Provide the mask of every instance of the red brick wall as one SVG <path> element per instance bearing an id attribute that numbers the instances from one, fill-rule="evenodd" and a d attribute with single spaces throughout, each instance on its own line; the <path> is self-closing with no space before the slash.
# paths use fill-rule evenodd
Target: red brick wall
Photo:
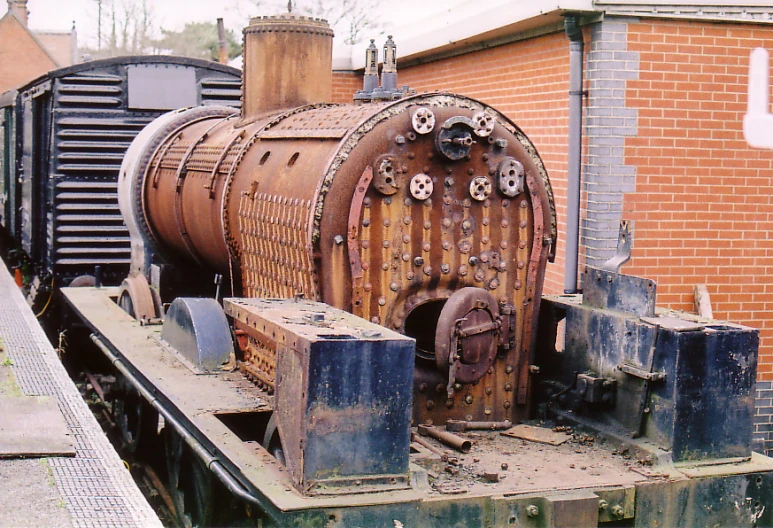
<path id="1" fill-rule="evenodd" d="M 345 72 L 333 71 L 332 94 L 332 102 L 341 103 L 352 103 L 354 94 L 357 90 L 362 88 L 362 76 L 352 72 Z"/>
<path id="2" fill-rule="evenodd" d="M 16 88 L 56 67 L 54 63 L 16 19 L 10 16 L 5 16 L 0 22 L 0 93 Z"/>
<path id="3" fill-rule="evenodd" d="M 419 92 L 434 91 L 448 91 L 472 97 L 492 106 L 506 115 L 524 131 L 536 147 L 545 164 L 555 193 L 559 227 L 559 241 L 556 262 L 548 265 L 545 291 L 555 293 L 563 290 L 564 247 L 563 228 L 565 224 L 568 115 L 568 87 L 569 65 L 568 39 L 560 32 L 532 39 L 399 70 L 399 85 L 408 85 Z"/>
<path id="4" fill-rule="evenodd" d="M 633 257 L 625 272 L 653 278 L 658 282 L 658 304 L 693 311 L 693 285 L 705 283 L 710 293 L 715 316 L 761 329 L 759 380 L 773 380 L 773 177 L 773 152 L 747 148 L 742 132 L 742 119 L 746 107 L 749 52 L 759 45 L 773 50 L 773 28 L 743 25 L 658 21 L 648 21 L 628 27 L 628 50 L 640 52 L 640 79 L 627 82 L 627 107 L 638 108 L 638 136 L 626 139 L 626 162 L 637 167 L 636 192 L 624 197 L 625 216 L 635 221 Z"/>

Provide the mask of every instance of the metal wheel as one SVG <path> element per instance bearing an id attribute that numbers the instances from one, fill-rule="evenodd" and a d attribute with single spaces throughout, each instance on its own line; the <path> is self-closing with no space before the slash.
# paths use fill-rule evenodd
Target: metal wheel
<path id="1" fill-rule="evenodd" d="M 126 313 L 139 320 L 150 320 L 159 316 L 160 301 L 150 287 L 145 277 L 141 275 L 137 275 L 126 278 L 122 283 L 119 292 L 117 303 Z"/>
<path id="2" fill-rule="evenodd" d="M 113 400 L 113 413 L 121 435 L 124 446 L 131 453 L 135 453 L 142 448 L 151 445 L 157 434 L 159 419 L 158 413 L 122 375 L 118 381 L 117 391 Z"/>
<path id="3" fill-rule="evenodd" d="M 164 430 L 166 460 L 169 484 L 169 491 L 176 510 L 176 515 L 180 524 L 186 528 L 209 526 L 217 522 L 215 514 L 215 484 L 212 474 L 199 458 L 193 455 L 181 436 L 167 425 Z"/>

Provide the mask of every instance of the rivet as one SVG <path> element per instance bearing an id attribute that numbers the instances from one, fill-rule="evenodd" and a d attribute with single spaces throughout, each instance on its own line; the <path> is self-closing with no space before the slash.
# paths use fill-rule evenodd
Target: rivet
<path id="1" fill-rule="evenodd" d="M 478 264 L 479 260 L 476 256 L 470 256 L 468 260 L 469 264 L 473 266 L 475 266 Z"/>
<path id="2" fill-rule="evenodd" d="M 408 234 L 404 234 L 402 238 L 403 243 L 407 244 L 410 243 L 410 237 Z"/>
<path id="3" fill-rule="evenodd" d="M 390 290 L 394 292 L 396 292 L 398 289 L 398 285 L 396 282 L 392 282 L 390 285 Z"/>
<path id="4" fill-rule="evenodd" d="M 372 283 L 369 282 L 364 284 L 363 288 L 366 292 L 370 292 L 372 289 Z"/>
<path id="5" fill-rule="evenodd" d="M 445 195 L 443 198 L 443 203 L 446 205 L 451 205 L 452 203 L 452 197 L 448 195 Z"/>
<path id="6" fill-rule="evenodd" d="M 369 240 L 363 240 L 361 243 L 361 247 L 364 249 L 368 249 L 370 247 L 370 243 Z"/>
<path id="7" fill-rule="evenodd" d="M 511 406 L 511 402 L 509 401 L 505 401 L 503 402 L 503 406 L 505 409 L 509 409 Z"/>
<path id="8" fill-rule="evenodd" d="M 447 251 L 451 249 L 452 247 L 452 246 L 451 242 L 447 241 L 443 241 L 442 246 L 443 249 Z"/>
<path id="9" fill-rule="evenodd" d="M 448 274 L 450 271 L 450 265 L 445 263 L 444 262 L 441 266 L 441 273 L 446 274 Z"/>
<path id="10" fill-rule="evenodd" d="M 491 200 L 487 198 L 487 199 L 484 200 L 483 204 L 484 208 L 489 208 L 491 204 Z"/>
<path id="11" fill-rule="evenodd" d="M 509 222 L 507 219 L 503 219 L 501 222 L 501 227 L 504 228 L 508 228 L 509 226 Z"/>
<path id="12" fill-rule="evenodd" d="M 514 369 L 512 365 L 507 365 L 505 370 L 506 374 L 510 374 L 512 373 Z"/>
<path id="13" fill-rule="evenodd" d="M 378 302 L 379 306 L 383 306 L 386 304 L 386 300 L 385 297 L 381 296 L 380 298 L 379 296 Z"/>
<path id="14" fill-rule="evenodd" d="M 503 149 L 507 147 L 507 140 L 503 138 L 500 138 L 495 140 L 495 146 L 498 148 Z"/>
<path id="15" fill-rule="evenodd" d="M 481 222 L 484 226 L 488 226 L 490 224 L 490 220 L 488 217 L 484 217 Z"/>
<path id="16" fill-rule="evenodd" d="M 432 273 L 432 267 L 429 265 L 428 265 L 423 268 L 423 273 L 428 276 L 430 276 Z"/>
<path id="17" fill-rule="evenodd" d="M 371 200 L 369 197 L 365 197 L 363 200 L 363 204 L 365 207 L 369 207 L 371 204 Z"/>
<path id="18" fill-rule="evenodd" d="M 408 158 L 412 160 L 413 159 L 415 158 L 415 153 L 411 152 L 410 151 L 407 155 Z"/>
<path id="19" fill-rule="evenodd" d="M 451 226 L 452 223 L 450 219 L 448 218 L 444 218 L 442 221 L 442 223 L 443 227 L 447 228 Z"/>
<path id="20" fill-rule="evenodd" d="M 525 221 L 521 221 L 519 225 L 519 226 L 521 229 L 525 229 L 527 226 L 527 222 Z"/>
<path id="21" fill-rule="evenodd" d="M 488 285 L 489 289 L 494 290 L 498 288 L 500 283 L 498 279 L 495 278 L 491 280 Z"/>
<path id="22" fill-rule="evenodd" d="M 471 245 L 469 241 L 465 240 L 459 243 L 459 251 L 464 254 L 468 253 L 471 249 Z"/>
<path id="23" fill-rule="evenodd" d="M 431 248 L 430 244 L 428 243 L 424 243 L 422 246 L 423 251 L 425 252 L 429 252 Z"/>
<path id="24" fill-rule="evenodd" d="M 422 172 L 426 174 L 429 173 L 430 167 L 426 165 L 422 168 Z"/>
<path id="25" fill-rule="evenodd" d="M 520 208 L 524 209 L 528 207 L 528 203 L 526 200 L 522 200 L 519 205 L 520 207 Z"/>
<path id="26" fill-rule="evenodd" d="M 487 236 L 483 236 L 481 239 L 481 243 L 483 244 L 487 244 L 490 242 L 490 238 Z"/>
<path id="27" fill-rule="evenodd" d="M 368 270 L 370 266 L 370 263 L 366 261 L 364 262 L 362 262 L 361 266 L 363 270 Z"/>
<path id="28" fill-rule="evenodd" d="M 389 218 L 387 218 L 383 220 L 383 224 L 385 227 L 389 227 L 391 226 L 391 222 Z"/>
<path id="29" fill-rule="evenodd" d="M 424 200 L 423 204 L 428 207 L 432 207 L 432 199 L 430 198 L 426 198 L 428 199 Z"/>
<path id="30" fill-rule="evenodd" d="M 462 276 L 466 276 L 468 272 L 468 267 L 464 264 L 460 266 L 458 271 L 458 275 Z"/>
<path id="31" fill-rule="evenodd" d="M 463 204 L 463 205 L 465 208 L 469 208 L 471 205 L 471 200 L 467 198 L 468 199 L 464 199 Z"/>
<path id="32" fill-rule="evenodd" d="M 447 399 L 445 404 L 446 408 L 450 409 L 453 408 L 454 404 L 454 400 L 452 399 Z"/>
<path id="33" fill-rule="evenodd" d="M 487 263 L 489 260 L 489 255 L 484 253 L 480 257 L 480 261 L 484 263 Z"/>
<path id="34" fill-rule="evenodd" d="M 487 387 L 485 388 L 485 392 L 487 395 L 491 395 L 493 391 L 491 387 Z"/>
<path id="35" fill-rule="evenodd" d="M 507 270 L 507 262 L 505 261 L 500 261 L 499 265 L 498 267 L 499 271 L 504 272 Z"/>
<path id="36" fill-rule="evenodd" d="M 387 271 L 389 268 L 389 264 L 387 263 L 383 263 L 382 265 L 382 269 L 383 271 Z"/>
<path id="37" fill-rule="evenodd" d="M 410 271 L 406 273 L 406 278 L 407 280 L 411 280 L 413 279 L 415 275 L 414 272 Z"/>
<path id="38" fill-rule="evenodd" d="M 423 266 L 424 262 L 424 260 L 423 258 L 419 256 L 414 258 L 414 264 L 416 267 L 420 267 Z"/>
<path id="39" fill-rule="evenodd" d="M 522 284 L 520 280 L 516 280 L 514 284 L 514 289 L 516 290 L 520 290 L 522 286 Z"/>
<path id="40" fill-rule="evenodd" d="M 431 221 L 427 220 L 426 220 L 423 225 L 424 229 L 427 230 L 431 229 Z"/>
<path id="41" fill-rule="evenodd" d="M 523 269 L 525 266 L 525 262 L 521 261 L 518 261 L 517 264 L 517 268 L 519 269 Z"/>
<path id="42" fill-rule="evenodd" d="M 510 382 L 506 382 L 508 383 L 505 383 L 504 388 L 505 391 L 510 392 L 513 390 L 512 384 Z"/>
<path id="43" fill-rule="evenodd" d="M 434 408 L 434 401 L 430 400 L 426 402 L 426 409 L 429 410 L 435 409 Z"/>
<path id="44" fill-rule="evenodd" d="M 371 322 L 375 324 L 380 324 L 380 317 L 376 316 L 375 316 L 371 318 Z"/>
<path id="45" fill-rule="evenodd" d="M 408 262 L 410 259 L 410 254 L 408 253 L 403 253 L 402 255 L 402 259 L 404 262 Z"/>
<path id="46" fill-rule="evenodd" d="M 520 241 L 519 242 L 519 247 L 520 249 L 524 249 L 526 246 L 526 241 L 522 240 Z"/>
<path id="47" fill-rule="evenodd" d="M 509 207 L 510 203 L 511 202 L 507 199 L 503 199 L 502 202 L 502 207 L 505 208 Z"/>
<path id="48" fill-rule="evenodd" d="M 464 400 L 466 404 L 472 404 L 474 400 L 473 396 L 470 394 L 469 394 L 465 396 Z"/>
<path id="49" fill-rule="evenodd" d="M 405 216 L 403 219 L 404 224 L 409 225 L 411 224 L 412 220 L 410 216 Z"/>
<path id="50" fill-rule="evenodd" d="M 500 242 L 500 248 L 504 250 L 507 249 L 508 245 L 508 242 L 503 240 L 503 241 Z"/>
<path id="51" fill-rule="evenodd" d="M 363 220 L 362 225 L 365 227 L 369 227 L 370 223 L 370 220 L 366 218 L 366 219 Z"/>
<path id="52" fill-rule="evenodd" d="M 471 176 L 475 174 L 473 173 L 475 172 L 473 168 L 468 168 L 467 170 L 467 174 Z"/>
<path id="53" fill-rule="evenodd" d="M 390 197 L 385 197 L 383 201 L 384 201 L 384 204 L 389 205 L 391 205 L 392 201 L 392 198 Z"/>
<path id="54" fill-rule="evenodd" d="M 382 243 L 382 246 L 385 248 L 389 248 L 390 246 L 390 241 L 386 240 L 385 239 Z"/>
<path id="55" fill-rule="evenodd" d="M 395 139 L 396 144 L 401 145 L 403 145 L 405 142 L 405 137 L 401 135 L 398 135 Z"/>
<path id="56" fill-rule="evenodd" d="M 461 389 L 463 388 L 461 384 L 457 382 L 457 383 L 454 384 L 454 390 L 458 392 L 459 391 L 463 390 Z"/>
<path id="57" fill-rule="evenodd" d="M 472 226 L 472 224 L 470 220 L 464 220 L 462 224 L 462 228 L 465 230 L 469 230 Z M 484 221 L 484 225 L 486 225 L 485 222 L 485 218 Z"/>
<path id="58" fill-rule="evenodd" d="M 453 186 L 455 182 L 453 178 L 449 177 L 446 177 L 444 183 L 445 186 L 450 188 L 451 187 Z M 424 172 L 428 172 L 428 170 Z"/>
<path id="59" fill-rule="evenodd" d="M 485 161 L 483 162 L 488 161 L 489 157 L 488 153 L 483 153 L 482 156 L 482 160 Z"/>
<path id="60" fill-rule="evenodd" d="M 412 200 L 410 198 L 406 198 L 404 201 L 404 205 L 407 207 L 413 206 L 412 205 Z"/>
<path id="61" fill-rule="evenodd" d="M 446 167 L 445 172 L 450 175 L 453 171 L 451 167 Z"/>
<path id="62" fill-rule="evenodd" d="M 485 274 L 483 270 L 480 270 L 476 272 L 474 276 L 475 280 L 479 282 L 483 281 L 485 277 Z"/>

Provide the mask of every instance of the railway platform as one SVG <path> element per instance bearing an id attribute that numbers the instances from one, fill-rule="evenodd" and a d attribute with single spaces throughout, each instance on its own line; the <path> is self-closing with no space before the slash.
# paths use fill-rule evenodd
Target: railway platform
<path id="1" fill-rule="evenodd" d="M 163 526 L 143 496 L 66 372 L 57 355 L 4 264 L 0 269 L 0 527 L 104 527 L 117 528 Z"/>

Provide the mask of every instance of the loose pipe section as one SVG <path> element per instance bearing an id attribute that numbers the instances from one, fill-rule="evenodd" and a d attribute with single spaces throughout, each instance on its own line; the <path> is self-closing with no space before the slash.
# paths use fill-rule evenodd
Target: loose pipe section
<path id="1" fill-rule="evenodd" d="M 565 21 L 565 30 L 570 42 L 570 66 L 569 111 L 568 166 L 567 200 L 566 241 L 566 251 L 564 281 L 564 293 L 571 294 L 578 292 L 577 284 L 579 243 L 581 163 L 582 125 L 583 70 L 583 56 L 584 44 L 582 31 L 579 25 L 578 16 L 566 16 Z"/>

